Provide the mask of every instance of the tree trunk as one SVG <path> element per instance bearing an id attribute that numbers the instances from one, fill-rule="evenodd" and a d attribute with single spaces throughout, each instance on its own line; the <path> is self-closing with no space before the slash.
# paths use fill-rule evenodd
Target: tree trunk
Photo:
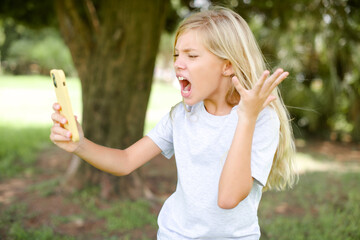
<path id="1" fill-rule="evenodd" d="M 55 6 L 61 32 L 71 52 L 75 66 L 82 84 L 83 116 L 83 127 L 85 135 L 88 139 L 105 146 L 123 149 L 132 144 L 143 136 L 143 128 L 152 82 L 155 60 L 168 6 L 168 0 L 134 0 L 130 1 L 106 0 L 96 2 L 91 0 L 78 1 L 72 0 L 57 0 Z M 146 189 L 141 178 L 141 174 L 137 171 L 125 177 L 116 177 L 98 170 L 83 162 L 80 166 L 76 179 L 83 186 L 89 184 L 100 184 L 102 197 L 106 197 L 115 194 L 125 198 L 137 198 L 143 196 Z"/>

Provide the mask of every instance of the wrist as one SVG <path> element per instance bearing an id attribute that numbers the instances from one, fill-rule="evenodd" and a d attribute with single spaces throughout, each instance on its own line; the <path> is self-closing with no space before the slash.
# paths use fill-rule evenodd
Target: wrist
<path id="1" fill-rule="evenodd" d="M 81 154 L 85 149 L 85 147 L 87 140 L 86 138 L 82 138 L 78 143 L 77 147 L 74 149 L 73 153 L 79 156 L 81 155 Z"/>
<path id="2" fill-rule="evenodd" d="M 238 117 L 238 123 L 249 125 L 254 125 L 256 124 L 257 116 L 258 115 L 250 115 L 240 114 L 239 112 Z"/>

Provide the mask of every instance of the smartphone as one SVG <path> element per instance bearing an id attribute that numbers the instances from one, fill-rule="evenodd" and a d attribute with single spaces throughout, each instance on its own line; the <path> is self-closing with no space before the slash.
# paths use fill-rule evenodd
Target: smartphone
<path id="1" fill-rule="evenodd" d="M 65 129 L 69 130 L 72 134 L 72 141 L 75 142 L 79 141 L 79 135 L 75 118 L 73 114 L 72 107 L 66 84 L 65 74 L 64 74 L 63 70 L 53 69 L 50 72 L 51 79 L 52 79 L 57 99 L 58 103 L 62 106 L 61 107 L 60 113 L 66 117 L 67 121 L 68 122 L 64 125 Z"/>

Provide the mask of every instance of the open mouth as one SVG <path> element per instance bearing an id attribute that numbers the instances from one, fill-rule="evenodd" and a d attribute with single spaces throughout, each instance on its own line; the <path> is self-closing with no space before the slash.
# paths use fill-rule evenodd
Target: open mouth
<path id="1" fill-rule="evenodd" d="M 183 97 L 189 97 L 191 93 L 191 84 L 188 80 L 183 77 L 178 77 L 178 79 L 180 83 L 181 89 L 181 93 Z"/>

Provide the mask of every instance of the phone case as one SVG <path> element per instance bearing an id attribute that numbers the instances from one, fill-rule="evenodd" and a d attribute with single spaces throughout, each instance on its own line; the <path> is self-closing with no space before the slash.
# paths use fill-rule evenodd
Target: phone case
<path id="1" fill-rule="evenodd" d="M 62 106 L 61 107 L 60 113 L 65 116 L 68 121 L 69 122 L 63 126 L 72 133 L 72 141 L 75 142 L 79 141 L 79 135 L 75 118 L 73 114 L 72 108 L 68 91 L 66 84 L 65 75 L 63 71 L 63 70 L 54 69 L 50 71 L 50 75 L 52 79 L 58 103 Z"/>

